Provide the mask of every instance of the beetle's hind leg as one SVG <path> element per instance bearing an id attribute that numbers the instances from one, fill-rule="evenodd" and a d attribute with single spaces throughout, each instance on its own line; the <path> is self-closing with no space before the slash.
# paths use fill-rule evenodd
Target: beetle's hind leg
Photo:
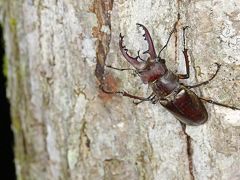
<path id="1" fill-rule="evenodd" d="M 217 105 L 228 108 L 235 110 L 240 110 L 240 108 L 233 106 L 228 105 L 217 102 L 210 99 L 199 97 L 200 99 L 206 102 Z"/>
<path id="2" fill-rule="evenodd" d="M 204 85 L 208 84 L 208 82 L 209 84 L 211 80 L 212 81 L 216 76 L 219 71 L 219 70 L 221 66 L 220 64 L 216 63 L 215 64 L 217 65 L 217 69 L 213 76 L 209 79 L 208 80 L 195 85 L 183 85 L 188 88 L 189 88 L 189 89 L 198 87 Z"/>

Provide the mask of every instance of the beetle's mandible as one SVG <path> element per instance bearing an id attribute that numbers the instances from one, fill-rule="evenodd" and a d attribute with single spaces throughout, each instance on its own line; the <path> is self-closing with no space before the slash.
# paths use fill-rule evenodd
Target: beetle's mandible
<path id="1" fill-rule="evenodd" d="M 141 24 L 136 24 L 144 29 L 144 37 L 148 44 L 148 50 L 144 52 L 144 54 L 148 53 L 148 58 L 144 61 L 139 55 L 139 51 L 137 57 L 131 57 L 123 43 L 124 36 L 120 34 L 120 38 L 119 43 L 120 50 L 125 59 L 135 68 L 134 70 L 139 76 L 144 84 L 149 84 L 153 91 L 150 96 L 145 98 L 133 95 L 123 91 L 112 92 L 105 90 L 102 85 L 102 90 L 106 93 L 114 94 L 117 93 L 127 97 L 140 100 L 139 102 L 135 102 L 136 105 L 144 101 L 150 101 L 154 103 L 158 102 L 175 116 L 179 120 L 183 123 L 189 125 L 200 125 L 206 122 L 208 118 L 208 114 L 206 109 L 202 101 L 222 106 L 236 110 L 240 110 L 240 108 L 235 107 L 216 102 L 209 99 L 203 98 L 198 96 L 192 91 L 190 89 L 203 85 L 207 84 L 215 77 L 219 70 L 220 66 L 219 64 L 215 63 L 217 65 L 217 69 L 214 75 L 208 80 L 198 84 L 190 86 L 184 84 L 180 82 L 181 79 L 185 79 L 189 78 L 189 67 L 188 50 L 185 46 L 185 31 L 187 27 L 183 27 L 183 43 L 184 47 L 183 54 L 185 59 L 186 69 L 186 74 L 176 74 L 169 70 L 165 64 L 165 60 L 160 57 L 160 54 L 163 49 L 166 48 L 171 36 L 176 29 L 176 25 L 171 32 L 167 42 L 165 46 L 164 45 L 157 56 L 152 39 L 149 32 L 145 26 Z M 130 70 L 128 69 L 121 69 L 110 66 L 108 67 L 119 70 Z"/>

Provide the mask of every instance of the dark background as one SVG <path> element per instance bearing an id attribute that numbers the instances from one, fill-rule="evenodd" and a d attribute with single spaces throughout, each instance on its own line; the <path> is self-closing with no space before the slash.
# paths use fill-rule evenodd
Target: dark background
<path id="1" fill-rule="evenodd" d="M 6 97 L 6 79 L 3 74 L 3 61 L 5 52 L 4 49 L 3 31 L 1 26 L 0 28 L 0 106 L 0 157 L 0 179 L 5 180 L 14 180 L 16 179 L 14 162 L 13 147 L 14 142 L 13 141 L 13 133 L 11 129 L 10 108 L 8 100 Z"/>

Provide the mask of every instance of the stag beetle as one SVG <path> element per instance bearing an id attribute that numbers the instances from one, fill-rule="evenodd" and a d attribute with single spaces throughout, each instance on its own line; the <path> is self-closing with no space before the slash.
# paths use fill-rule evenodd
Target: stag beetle
<path id="1" fill-rule="evenodd" d="M 200 125 L 206 122 L 208 118 L 208 114 L 206 109 L 202 101 L 218 105 L 236 110 L 240 110 L 240 109 L 236 107 L 223 104 L 204 98 L 197 96 L 194 92 L 189 89 L 193 88 L 198 87 L 202 85 L 208 84 L 217 74 L 220 68 L 220 64 L 214 63 L 217 65 L 217 69 L 213 76 L 208 80 L 198 84 L 190 86 L 184 84 L 180 82 L 181 79 L 185 79 L 189 78 L 189 67 L 188 50 L 185 46 L 185 31 L 188 26 L 183 28 L 183 44 L 184 48 L 183 53 L 185 61 L 186 69 L 186 74 L 176 74 L 169 70 L 165 64 L 165 60 L 160 57 L 160 54 L 163 49 L 166 48 L 171 36 L 176 29 L 176 25 L 171 32 L 166 44 L 162 48 L 157 56 L 152 39 L 149 32 L 145 26 L 137 23 L 137 26 L 142 27 L 144 31 L 144 37 L 148 44 L 148 50 L 143 53 L 144 54 L 148 53 L 149 57 L 145 60 L 140 58 L 139 51 L 137 57 L 131 57 L 128 53 L 128 49 L 123 45 L 123 41 L 124 37 L 120 33 L 120 37 L 119 44 L 120 50 L 125 59 L 135 68 L 134 70 L 141 79 L 144 84 L 149 84 L 153 91 L 150 96 L 146 97 L 146 98 L 133 95 L 130 94 L 125 91 L 121 91 L 113 92 L 108 91 L 102 87 L 102 89 L 105 93 L 116 94 L 120 94 L 127 97 L 140 100 L 139 102 L 135 102 L 136 105 L 144 101 L 150 101 L 154 103 L 158 102 L 175 116 L 179 120 L 183 123 L 189 125 Z M 118 70 L 130 70 L 128 69 L 121 69 L 113 67 L 110 64 L 106 66 Z"/>

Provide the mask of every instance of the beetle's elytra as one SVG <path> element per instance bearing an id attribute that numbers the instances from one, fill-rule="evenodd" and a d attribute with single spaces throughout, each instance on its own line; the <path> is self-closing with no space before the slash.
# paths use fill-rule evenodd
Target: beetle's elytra
<path id="1" fill-rule="evenodd" d="M 208 80 L 198 84 L 190 86 L 182 84 L 180 79 L 185 79 L 189 78 L 189 67 L 188 50 L 185 46 L 185 32 L 186 26 L 183 30 L 184 48 L 183 52 L 185 60 L 186 68 L 186 74 L 176 74 L 169 70 L 165 64 L 165 60 L 160 57 L 161 52 L 167 45 L 173 32 L 176 30 L 175 25 L 173 30 L 170 35 L 166 44 L 160 51 L 157 56 L 152 39 L 146 27 L 141 24 L 136 24 L 140 27 L 144 29 L 144 37 L 148 44 L 148 50 L 143 53 L 149 54 L 148 58 L 144 61 L 139 55 L 139 51 L 137 57 L 131 57 L 123 43 L 124 36 L 120 34 L 120 38 L 119 43 L 120 50 L 125 59 L 135 68 L 134 72 L 135 71 L 141 79 L 144 84 L 148 84 L 152 88 L 152 92 L 150 96 L 146 98 L 132 95 L 124 91 L 111 92 L 107 91 L 102 87 L 102 89 L 105 93 L 109 93 L 113 94 L 117 93 L 127 97 L 140 100 L 139 102 L 135 102 L 136 105 L 144 101 L 150 101 L 153 103 L 160 102 L 160 104 L 173 114 L 178 120 L 185 124 L 192 125 L 200 125 L 206 122 L 208 118 L 208 114 L 206 109 L 202 101 L 222 106 L 236 110 L 240 110 L 240 109 L 233 106 L 223 104 L 207 99 L 197 96 L 194 92 L 189 89 L 193 88 L 198 87 L 202 85 L 207 84 L 215 77 L 219 70 L 220 66 L 219 64 L 215 63 L 217 65 L 217 69 L 214 75 Z M 128 70 L 124 69 L 114 68 L 111 66 L 107 66 L 114 69 L 123 70 Z"/>

